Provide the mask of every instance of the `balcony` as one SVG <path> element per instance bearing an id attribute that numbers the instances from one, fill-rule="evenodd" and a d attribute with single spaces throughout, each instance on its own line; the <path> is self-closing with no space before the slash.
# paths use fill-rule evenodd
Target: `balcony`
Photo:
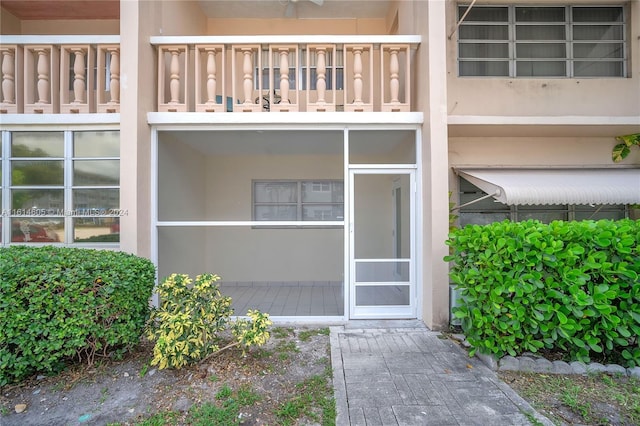
<path id="1" fill-rule="evenodd" d="M 157 112 L 241 113 L 312 112 L 411 112 L 413 53 L 421 41 L 419 36 L 253 36 L 206 37 L 151 37 L 150 42 L 157 52 Z M 80 114 L 120 112 L 120 36 L 9 36 L 4 38 L 0 48 L 2 55 L 2 92 L 0 114 Z"/>
<path id="2" fill-rule="evenodd" d="M 120 108 L 120 36 L 5 36 L 0 47 L 2 58 L 1 70 L 2 80 L 2 96 L 0 100 L 0 114 L 59 114 L 118 113 Z"/>
<path id="3" fill-rule="evenodd" d="M 158 112 L 262 113 L 291 112 L 366 112 L 375 111 L 398 112 L 411 111 L 411 65 L 412 51 L 419 44 L 420 36 L 263 36 L 259 37 L 241 36 L 237 37 L 152 37 L 151 42 L 158 52 Z"/>

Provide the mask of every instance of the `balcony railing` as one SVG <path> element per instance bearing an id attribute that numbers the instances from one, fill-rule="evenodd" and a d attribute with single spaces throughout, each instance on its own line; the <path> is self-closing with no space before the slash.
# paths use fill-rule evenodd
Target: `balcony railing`
<path id="1" fill-rule="evenodd" d="M 320 112 L 343 111 L 354 112 L 377 111 L 399 112 L 411 110 L 412 52 L 420 43 L 420 36 L 249 36 L 205 37 L 151 37 L 150 42 L 157 50 L 157 112 Z M 120 111 L 120 36 L 3 36 L 1 46 L 1 81 L 0 114 L 51 114 L 116 113 Z"/>
<path id="2" fill-rule="evenodd" d="M 120 36 L 4 36 L 0 45 L 2 80 L 0 106 L 0 113 L 6 114 L 105 113 L 119 113 L 120 101 Z"/>
<path id="3" fill-rule="evenodd" d="M 398 112 L 411 110 L 412 51 L 420 42 L 420 36 L 237 36 L 233 37 L 151 37 L 151 43 L 156 46 L 158 55 L 158 98 L 157 111 L 162 112 L 295 112 L 299 111 L 316 112 L 344 111 L 353 112 L 379 111 Z"/>

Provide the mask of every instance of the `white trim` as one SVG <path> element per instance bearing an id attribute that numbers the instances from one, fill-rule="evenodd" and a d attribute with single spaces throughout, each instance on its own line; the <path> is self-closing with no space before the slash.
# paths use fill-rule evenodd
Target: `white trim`
<path id="1" fill-rule="evenodd" d="M 10 154 L 10 132 L 3 131 L 1 134 L 0 147 L 0 162 L 4 162 L 0 171 L 0 187 L 5 191 L 9 191 L 10 176 L 11 177 L 9 160 Z M 9 215 L 4 213 L 10 211 L 11 204 L 10 201 L 9 196 L 5 195 L 0 198 L 0 208 L 2 209 L 2 213 L 0 216 L 0 223 L 1 229 L 9 230 L 9 232 L 2 232 L 0 242 L 0 246 L 4 246 L 10 244 L 12 232 L 11 227 L 11 219 Z"/>
<path id="2" fill-rule="evenodd" d="M 353 229 L 351 223 L 351 210 L 349 201 L 348 209 L 343 207 L 344 218 L 343 237 L 344 239 L 343 246 L 343 314 L 348 320 L 350 317 L 350 309 L 349 311 L 351 293 L 350 292 L 351 273 L 350 256 L 350 235 Z M 343 189 L 343 202 L 350 200 L 351 187 L 350 183 L 349 160 L 349 127 L 343 128 L 343 180 L 344 184 Z"/>
<path id="3" fill-rule="evenodd" d="M 150 159 L 151 163 L 150 172 L 151 173 L 150 180 L 151 209 L 150 232 L 150 256 L 151 260 L 156 267 L 155 286 L 156 290 L 159 283 L 158 268 L 158 193 L 158 133 L 156 128 L 151 128 L 151 148 Z M 151 303 L 156 307 L 160 306 L 159 293 L 154 289 L 151 299 Z"/>
<path id="4" fill-rule="evenodd" d="M 147 112 L 147 122 L 151 125 L 178 125 L 182 124 L 195 125 L 201 124 L 206 125 L 230 125 L 237 124 L 268 125 L 286 125 L 287 130 L 298 124 L 336 124 L 341 125 L 364 124 L 423 124 L 423 112 L 294 112 L 281 113 L 275 112 L 245 113 L 210 113 L 188 112 L 183 113 L 163 112 Z M 189 130 L 199 130 L 192 126 Z"/>
<path id="5" fill-rule="evenodd" d="M 156 226 L 161 227 L 202 227 L 223 226 L 227 227 L 234 226 L 269 227 L 287 227 L 291 226 L 298 227 L 316 227 L 320 226 L 323 227 L 344 226 L 345 222 L 343 221 L 156 221 Z"/>
<path id="6" fill-rule="evenodd" d="M 423 298 L 424 296 L 424 264 L 426 263 L 423 258 L 424 232 L 423 224 L 424 219 L 423 204 L 423 178 L 422 157 L 423 153 L 422 148 L 422 128 L 416 129 L 416 161 L 417 169 L 415 173 L 415 191 L 414 193 L 416 205 L 415 232 L 416 239 L 415 243 L 416 275 L 416 315 L 417 319 L 423 320 L 424 312 Z"/>
<path id="7" fill-rule="evenodd" d="M 149 40 L 150 44 L 154 45 L 193 44 L 341 44 L 345 43 L 352 44 L 357 43 L 378 44 L 382 43 L 389 44 L 420 44 L 423 38 L 419 35 L 348 35 L 261 35 L 259 36 L 151 36 Z"/>
<path id="8" fill-rule="evenodd" d="M 1 120 L 2 126 L 11 125 L 104 125 L 120 125 L 120 113 L 92 113 L 90 114 L 3 114 Z"/>
<path id="9" fill-rule="evenodd" d="M 57 44 L 120 44 L 120 35 L 2 35 L 2 44 L 21 44 L 25 45 L 30 44 L 42 44 L 46 45 Z"/>
<path id="10" fill-rule="evenodd" d="M 366 173 L 364 171 L 369 169 L 371 170 L 390 169 L 413 169 L 413 170 L 417 169 L 417 166 L 413 164 L 364 164 L 352 163 L 349 169 L 358 169 L 363 171 L 362 173 Z"/>
<path id="11" fill-rule="evenodd" d="M 345 316 L 271 316 L 271 314 L 269 318 L 274 322 L 275 326 L 280 323 L 291 323 L 314 324 L 322 324 L 322 326 L 327 326 L 337 324 L 341 325 L 344 324 L 346 319 Z M 248 318 L 245 316 L 237 316 L 232 318 Z"/>
<path id="12" fill-rule="evenodd" d="M 448 115 L 447 120 L 447 125 L 587 125 L 594 126 L 601 125 L 640 126 L 640 116 L 488 116 L 466 115 Z"/>
<path id="13" fill-rule="evenodd" d="M 348 254 L 349 280 L 344 283 L 349 289 L 350 300 L 348 314 L 348 319 L 381 319 L 416 318 L 418 309 L 417 274 L 417 263 L 418 263 L 416 246 L 421 239 L 416 232 L 416 209 L 418 196 L 415 183 L 416 177 L 416 167 L 404 165 L 370 165 L 349 165 L 349 190 L 348 194 L 349 206 L 349 249 Z M 355 206 L 354 199 L 355 195 L 354 182 L 356 175 L 393 175 L 395 174 L 407 175 L 409 179 L 410 191 L 409 207 L 410 221 L 410 257 L 398 259 L 357 259 L 363 262 L 402 262 L 409 263 L 409 280 L 394 282 L 355 282 L 355 272 L 356 266 L 354 230 Z M 356 286 L 395 286 L 409 286 L 409 305 L 402 305 L 356 306 L 355 301 Z"/>

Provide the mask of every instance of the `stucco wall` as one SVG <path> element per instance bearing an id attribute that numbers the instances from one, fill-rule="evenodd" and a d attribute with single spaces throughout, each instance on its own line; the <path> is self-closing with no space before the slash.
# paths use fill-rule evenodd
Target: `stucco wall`
<path id="1" fill-rule="evenodd" d="M 116 35 L 120 33 L 120 20 L 51 20 L 47 21 L 41 20 L 26 20 L 21 22 L 21 34 L 30 35 L 48 35 L 52 34 L 75 35 L 83 35 L 87 34 L 94 35 Z"/>
<path id="2" fill-rule="evenodd" d="M 387 34 L 387 25 L 385 19 L 340 19 L 336 20 L 322 19 L 308 19 L 302 20 L 292 19 L 219 19 L 211 18 L 207 20 L 207 35 L 295 35 L 299 34 L 312 35 L 330 35 Z"/>
<path id="3" fill-rule="evenodd" d="M 628 65 L 628 78 L 554 78 L 458 77 L 457 54 L 457 32 L 446 42 L 448 79 L 448 101 L 447 112 L 451 115 L 524 116 L 622 116 L 635 117 L 640 115 L 640 41 L 640 1 L 625 2 L 628 6 L 627 22 L 629 30 L 627 35 L 628 57 L 632 59 Z M 457 2 L 447 2 L 447 36 L 453 32 L 457 17 L 456 10 Z M 595 4 L 612 3 L 608 1 L 592 2 L 588 1 L 579 4 Z M 532 6 L 541 3 L 531 1 Z M 520 2 L 517 4 L 525 4 L 530 2 Z"/>

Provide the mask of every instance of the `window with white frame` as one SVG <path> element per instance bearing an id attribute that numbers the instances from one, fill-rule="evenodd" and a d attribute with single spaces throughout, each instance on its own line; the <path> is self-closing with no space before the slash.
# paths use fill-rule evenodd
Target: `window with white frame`
<path id="1" fill-rule="evenodd" d="M 546 77 L 624 77 L 626 73 L 627 52 L 626 43 L 625 10 L 624 6 L 495 6 L 473 6 L 460 25 L 458 35 L 458 63 L 460 76 Z M 468 5 L 458 5 L 458 21 L 468 9 Z"/>
<path id="2" fill-rule="evenodd" d="M 276 181 L 253 181 L 253 216 L 255 221 L 339 221 L 344 219 L 344 186 L 342 181 L 334 180 L 280 180 Z"/>
<path id="3" fill-rule="evenodd" d="M 464 178 L 460 178 L 459 185 L 460 205 L 472 203 L 459 209 L 459 218 L 460 226 L 471 224 L 483 225 L 505 220 L 518 221 L 523 221 L 531 219 L 538 220 L 544 223 L 548 223 L 555 220 L 594 220 L 607 219 L 616 220 L 628 217 L 628 211 L 627 206 L 621 205 L 533 205 L 509 206 L 490 198 L 480 199 L 488 195 Z"/>
<path id="4" fill-rule="evenodd" d="M 3 176 L 1 193 L 3 210 L 3 243 L 63 243 L 67 244 L 86 243 L 119 243 L 119 220 L 126 212 L 119 208 L 119 131 L 17 131 L 4 133 L 3 142 L 2 170 L 7 170 Z"/>
<path id="5" fill-rule="evenodd" d="M 293 55 L 290 56 L 289 79 L 290 89 L 298 89 L 296 81 L 300 82 L 299 90 L 307 90 L 307 66 L 309 67 L 310 75 L 309 90 L 316 90 L 317 75 L 316 60 L 316 55 L 310 55 L 310 64 L 306 65 L 306 49 L 300 50 L 300 57 L 301 65 L 298 77 L 296 74 L 296 68 L 293 62 Z M 344 86 L 344 71 L 342 50 L 336 51 L 336 63 L 335 70 L 336 76 L 333 75 L 334 68 L 332 55 L 326 55 L 326 67 L 325 78 L 327 90 L 343 90 Z M 262 75 L 262 90 L 270 90 L 269 75 L 269 51 L 265 49 L 262 53 L 262 62 L 263 66 Z M 278 52 L 273 53 L 272 63 L 274 67 L 274 90 L 280 90 L 280 73 Z M 255 89 L 258 89 L 258 69 L 256 66 L 254 79 L 255 83 Z"/>

